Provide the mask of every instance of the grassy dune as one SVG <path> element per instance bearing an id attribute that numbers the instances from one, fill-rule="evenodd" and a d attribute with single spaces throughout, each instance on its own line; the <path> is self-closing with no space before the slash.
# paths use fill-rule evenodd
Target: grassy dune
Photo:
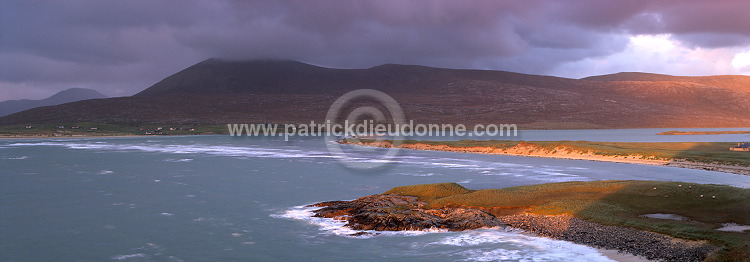
<path id="1" fill-rule="evenodd" d="M 514 210 L 547 215 L 568 214 L 600 224 L 635 228 L 648 231 L 661 233 L 680 238 L 694 240 L 706 240 L 715 245 L 726 247 L 709 258 L 723 260 L 733 257 L 743 257 L 750 258 L 750 235 L 746 233 L 716 231 L 724 223 L 734 223 L 750 225 L 750 190 L 727 186 L 674 182 L 646 181 L 596 181 L 592 182 L 567 182 L 497 189 L 469 190 L 455 183 L 432 184 L 396 187 L 384 193 L 416 196 L 428 202 L 429 206 L 435 208 L 455 206 L 463 206 L 483 208 L 494 208 L 484 210 Z M 675 214 L 690 219 L 683 221 L 646 218 L 641 215 L 653 213 Z"/>
<path id="2" fill-rule="evenodd" d="M 745 166 L 750 166 L 750 153 L 744 152 L 728 151 L 730 147 L 736 146 L 736 143 L 726 142 L 603 142 L 581 141 L 525 141 L 491 140 L 431 141 L 403 140 L 394 144 L 412 144 L 443 145 L 453 147 L 491 147 L 501 149 L 508 149 L 518 145 L 528 145 L 535 146 L 542 150 L 553 152 L 557 150 L 588 152 L 596 155 L 609 156 L 641 155 L 645 159 L 683 159 L 687 161 L 705 163 L 714 163 Z"/>

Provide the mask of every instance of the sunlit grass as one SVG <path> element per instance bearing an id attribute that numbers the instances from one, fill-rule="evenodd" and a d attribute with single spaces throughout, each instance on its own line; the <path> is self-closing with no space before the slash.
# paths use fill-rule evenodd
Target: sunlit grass
<path id="1" fill-rule="evenodd" d="M 723 250 L 721 256 L 735 254 L 743 249 L 735 246 L 750 243 L 750 236 L 746 233 L 715 231 L 723 223 L 734 223 L 750 225 L 750 190 L 728 186 L 673 182 L 649 181 L 595 181 L 593 182 L 568 182 L 506 188 L 500 189 L 469 190 L 455 183 L 432 184 L 397 187 L 386 192 L 414 196 L 427 201 L 429 206 L 435 208 L 461 206 L 512 209 L 524 208 L 526 212 L 549 215 L 568 214 L 600 224 L 629 227 L 665 234 L 680 238 L 694 240 L 706 240 L 716 245 L 731 247 Z M 667 220 L 642 217 L 643 214 L 662 213 L 679 215 L 690 219 L 686 221 Z"/>
<path id="2" fill-rule="evenodd" d="M 417 196 L 423 200 L 434 200 L 439 198 L 443 198 L 455 195 L 470 193 L 471 191 L 456 183 L 438 183 L 437 184 L 433 184 L 406 186 L 396 187 L 385 192 L 385 194 L 398 194 L 408 196 Z"/>

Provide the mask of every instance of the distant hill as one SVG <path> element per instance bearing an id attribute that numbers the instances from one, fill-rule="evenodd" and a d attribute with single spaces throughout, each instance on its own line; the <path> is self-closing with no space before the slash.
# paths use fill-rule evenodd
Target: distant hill
<path id="1" fill-rule="evenodd" d="M 335 69 L 316 66 L 295 61 L 275 60 L 232 61 L 208 59 L 174 74 L 131 97 L 90 100 L 30 110 L 0 118 L 0 125 L 57 122 L 98 122 L 128 124 L 151 123 L 169 124 L 279 123 L 321 121 L 332 102 L 347 91 L 368 88 L 386 92 L 399 101 L 409 119 L 419 123 L 488 124 L 512 123 L 529 128 L 638 128 L 661 127 L 750 127 L 750 88 L 746 76 L 676 77 L 635 73 L 627 73 L 578 79 L 573 79 L 498 71 L 445 69 L 421 66 L 388 64 L 365 69 Z"/>
<path id="2" fill-rule="evenodd" d="M 693 83 L 724 88 L 750 92 L 750 76 L 740 75 L 728 75 L 706 76 L 677 76 L 658 74 L 635 72 L 622 72 L 620 73 L 583 78 L 584 80 L 601 81 L 658 81 L 681 82 Z"/>
<path id="3" fill-rule="evenodd" d="M 107 98 L 106 96 L 95 90 L 82 88 L 71 88 L 59 92 L 47 98 L 39 100 L 30 100 L 26 99 L 18 100 L 8 100 L 0 102 L 0 116 L 4 116 L 36 107 L 49 106 L 89 99 Z"/>

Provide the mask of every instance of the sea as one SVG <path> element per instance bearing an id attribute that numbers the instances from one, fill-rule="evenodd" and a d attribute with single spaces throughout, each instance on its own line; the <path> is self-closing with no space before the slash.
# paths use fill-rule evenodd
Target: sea
<path id="1" fill-rule="evenodd" d="M 402 150 L 383 166 L 370 170 L 352 169 L 340 161 L 384 161 L 376 156 L 386 149 L 365 150 L 349 144 L 343 153 L 329 153 L 323 137 L 294 137 L 286 141 L 281 137 L 236 137 L 217 135 L 213 136 L 182 136 L 87 138 L 0 139 L 0 261 L 592 261 L 613 261 L 593 247 L 531 235 L 522 231 L 497 228 L 458 232 L 424 231 L 384 232 L 378 235 L 356 237 L 339 221 L 312 217 L 308 204 L 332 200 L 346 200 L 383 192 L 395 186 L 429 183 L 456 182 L 470 189 L 498 188 L 554 182 L 624 179 L 674 181 L 719 184 L 750 188 L 750 176 L 680 168 L 591 161 Z M 714 135 L 660 136 L 655 133 L 674 129 L 625 129 L 621 130 L 565 130 L 519 131 L 519 139 L 536 141 L 547 140 L 575 140 L 641 142 L 716 141 L 729 142 L 750 141 L 750 135 Z M 457 140 L 466 138 L 440 137 L 423 139 Z M 510 139 L 506 137 L 472 137 L 476 139 Z M 683 131 L 712 129 L 676 129 Z"/>

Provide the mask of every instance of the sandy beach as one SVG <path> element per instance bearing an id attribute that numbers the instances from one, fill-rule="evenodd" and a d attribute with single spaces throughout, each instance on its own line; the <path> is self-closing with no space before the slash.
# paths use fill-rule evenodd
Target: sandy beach
<path id="1" fill-rule="evenodd" d="M 667 166 L 705 170 L 722 172 L 746 175 L 750 175 L 750 167 L 717 164 L 713 163 L 705 163 L 693 162 L 682 159 L 664 159 L 648 158 L 641 155 L 602 155 L 572 150 L 568 148 L 560 147 L 552 149 L 545 149 L 533 144 L 525 143 L 519 143 L 518 145 L 508 148 L 482 147 L 457 147 L 445 145 L 432 145 L 421 143 L 414 143 L 412 144 L 403 144 L 396 146 L 397 148 L 415 150 L 443 151 L 450 152 L 482 154 L 501 155 L 552 158 L 580 160 L 599 161 L 651 165 Z M 377 141 L 373 142 L 341 142 L 357 145 L 390 148 L 395 146 L 389 141 Z"/>

